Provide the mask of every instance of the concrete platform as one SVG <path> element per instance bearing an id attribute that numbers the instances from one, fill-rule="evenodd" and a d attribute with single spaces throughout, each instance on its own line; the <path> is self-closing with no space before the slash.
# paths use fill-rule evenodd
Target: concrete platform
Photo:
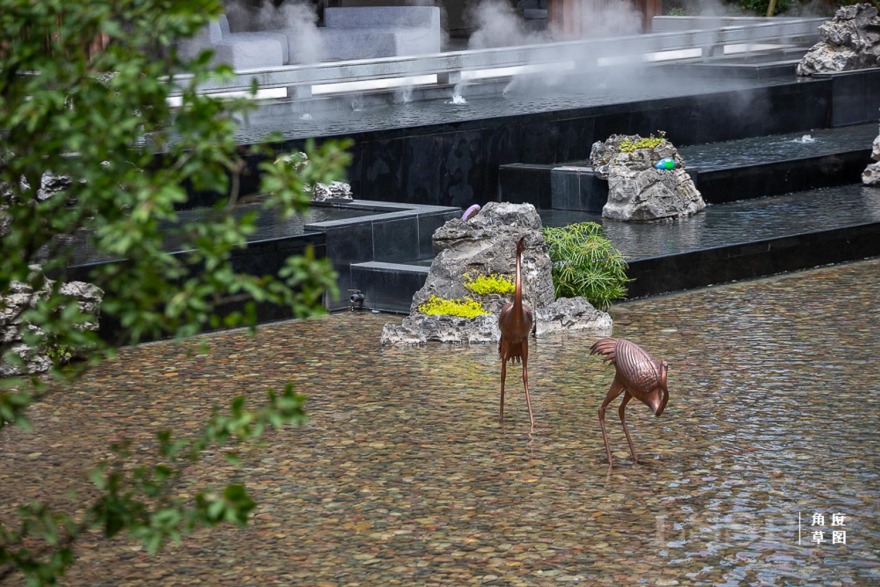
<path id="1" fill-rule="evenodd" d="M 356 198 L 397 205 L 438 207 L 447 210 L 429 221 L 441 222 L 473 204 L 502 198 L 508 201 L 530 201 L 543 211 L 547 223 L 564 218 L 556 208 L 577 208 L 564 222 L 598 218 L 596 202 L 580 208 L 555 201 L 547 180 L 554 168 L 587 159 L 592 143 L 615 133 L 646 135 L 663 129 L 685 155 L 710 206 L 705 213 L 679 223 L 609 228 L 609 234 L 631 260 L 634 281 L 630 295 L 641 296 L 877 255 L 876 193 L 856 185 L 876 132 L 880 93 L 880 69 L 798 79 L 793 68 L 794 49 L 772 53 L 704 58 L 664 65 L 628 63 L 626 67 L 588 67 L 570 72 L 520 75 L 483 83 L 437 83 L 432 90 L 435 99 L 372 101 L 359 94 L 335 97 L 336 109 L 317 109 L 317 101 L 282 101 L 261 105 L 236 135 L 242 145 L 262 143 L 273 132 L 282 138 L 271 147 L 284 152 L 299 149 L 310 139 L 353 138 L 349 181 Z M 327 254 L 341 272 L 341 288 L 362 290 L 366 307 L 405 312 L 431 254 L 429 225 L 388 217 L 365 226 L 325 226 Z M 277 85 L 316 84 L 376 74 L 380 68 L 382 76 L 448 72 L 479 60 L 480 66 L 522 63 L 525 53 L 550 61 L 548 47 L 474 53 L 466 51 L 423 59 L 396 59 L 261 72 Z M 717 45 L 716 38 L 705 37 L 698 47 Z M 243 182 L 258 180 L 255 172 Z"/>
<path id="2" fill-rule="evenodd" d="M 460 210 L 456 208 L 359 200 L 355 201 L 337 200 L 332 202 L 316 203 L 305 217 L 297 216 L 282 220 L 270 209 L 263 208 L 259 202 L 238 205 L 233 213 L 239 215 L 251 212 L 257 212 L 256 231 L 249 236 L 247 246 L 234 254 L 233 265 L 237 271 L 256 275 L 277 274 L 290 255 L 301 255 L 308 246 L 314 249 L 316 257 L 330 259 L 338 275 L 337 285 L 341 295 L 336 299 L 325 297 L 325 306 L 332 311 L 349 308 L 349 289 L 359 288 L 362 280 L 351 272 L 356 265 L 376 263 L 380 266 L 412 258 L 429 259 L 433 257 L 431 237 L 434 231 L 449 219 L 460 216 Z M 70 245 L 74 248 L 73 265 L 67 269 L 66 279 L 88 281 L 90 272 L 113 259 L 96 255 L 84 233 Z M 289 308 L 264 305 L 258 308 L 258 316 L 262 323 L 292 317 Z M 212 209 L 199 208 L 178 212 L 183 222 L 196 221 L 218 212 Z M 174 225 L 168 224 L 165 249 L 181 256 L 179 239 L 174 235 Z M 110 337 L 118 325 L 103 320 L 102 333 Z M 408 291 L 404 286 L 394 291 Z M 410 291 L 410 296 L 420 285 Z"/>
<path id="3" fill-rule="evenodd" d="M 500 167 L 499 201 L 530 202 L 539 209 L 545 226 L 560 226 L 589 220 L 603 224 L 610 239 L 630 262 L 629 275 L 635 280 L 628 286 L 628 297 L 642 297 L 759 277 L 880 255 L 880 188 L 868 188 L 857 182 L 870 159 L 870 146 L 879 129 L 876 122 L 685 146 L 679 149 L 709 206 L 694 217 L 676 221 L 634 224 L 602 219 L 601 208 L 607 195 L 607 182 L 595 178 L 583 159 L 566 166 L 519 164 Z M 351 286 L 364 294 L 364 307 L 389 312 L 408 313 L 412 296 L 425 282 L 431 255 L 420 254 L 394 263 L 355 262 L 350 267 Z"/>
<path id="4" fill-rule="evenodd" d="M 679 147 L 679 151 L 705 201 L 709 203 L 718 203 L 847 184 L 858 181 L 864 168 L 870 161 L 871 145 L 878 132 L 877 122 L 834 128 L 828 128 Z M 577 160 L 558 165 L 516 163 L 499 166 L 499 200 L 519 203 L 528 202 L 539 208 L 563 209 L 600 213 L 607 198 L 607 181 L 595 178 L 588 160 Z"/>
<path id="5" fill-rule="evenodd" d="M 629 262 L 628 275 L 634 280 L 628 287 L 628 298 L 636 298 L 755 278 L 842 262 L 880 256 L 880 189 L 851 183 L 844 186 L 710 205 L 702 212 L 683 220 L 648 223 L 628 223 L 602 218 L 600 214 L 563 210 L 539 210 L 544 226 L 560 226 L 589 221 L 602 224 L 608 236 Z M 423 285 L 428 273 L 428 262 L 399 264 L 361 264 L 352 266 L 352 283 L 365 293 L 365 307 L 390 312 L 408 313 L 413 294 Z"/>
<path id="6" fill-rule="evenodd" d="M 676 221 L 634 224 L 604 219 L 598 214 L 551 210 L 540 212 L 546 226 L 561 226 L 577 222 L 593 221 L 603 224 L 607 235 L 630 263 L 628 275 L 635 280 L 628 288 L 629 297 L 640 297 L 759 277 L 880 255 L 880 188 L 853 184 L 843 186 L 712 205 L 692 217 Z"/>

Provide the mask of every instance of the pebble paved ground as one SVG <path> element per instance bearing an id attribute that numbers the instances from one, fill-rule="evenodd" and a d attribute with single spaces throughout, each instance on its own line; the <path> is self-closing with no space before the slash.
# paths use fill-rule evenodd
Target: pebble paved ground
<path id="1" fill-rule="evenodd" d="M 151 558 L 129 539 L 85 539 L 65 585 L 594 585 L 880 585 L 880 361 L 880 259 L 623 304 L 615 307 L 615 335 L 631 338 L 670 363 L 670 404 L 658 420 L 642 404 L 630 404 L 628 419 L 642 462 L 634 467 L 614 409 L 609 410 L 609 430 L 616 466 L 609 471 L 596 415 L 614 371 L 587 353 L 593 337 L 573 334 L 534 343 L 529 373 L 538 430 L 530 440 L 525 402 L 514 373 L 510 379 L 506 426 L 497 422 L 499 364 L 494 346 L 383 348 L 377 342 L 383 324 L 400 317 L 350 312 L 262 327 L 253 339 L 240 331 L 209 336 L 210 354 L 192 354 L 195 343 L 161 343 L 126 349 L 73 386 L 33 409 L 34 435 L 11 429 L 0 433 L 0 515 L 8 516 L 11 506 L 36 498 L 65 505 L 65 488 L 87 489 L 86 468 L 106 454 L 108 442 L 130 437 L 136 451 L 146 450 L 158 429 L 196 430 L 215 404 L 244 393 L 253 402 L 290 379 L 308 396 L 309 424 L 270 434 L 262 446 L 246 451 L 239 471 L 215 455 L 193 472 L 193 482 L 220 484 L 244 479 L 259 504 L 249 528 L 205 530 Z M 814 513 L 825 514 L 824 544 L 812 542 Z M 846 544 L 832 544 L 831 530 L 846 531 Z M 843 526 L 832 527 L 832 514 L 843 514 Z"/>

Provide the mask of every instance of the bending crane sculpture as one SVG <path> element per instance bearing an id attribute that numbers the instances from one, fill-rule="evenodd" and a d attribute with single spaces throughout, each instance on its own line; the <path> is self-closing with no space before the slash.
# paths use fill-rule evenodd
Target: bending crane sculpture
<path id="1" fill-rule="evenodd" d="M 632 455 L 634 463 L 637 462 L 637 454 L 625 422 L 625 408 L 629 401 L 634 397 L 649 406 L 657 418 L 663 413 L 668 401 L 667 376 L 668 364 L 665 360 L 657 361 L 639 346 L 625 339 L 605 338 L 591 345 L 590 354 L 604 354 L 604 361 L 610 361 L 615 367 L 616 373 L 607 395 L 598 412 L 601 427 L 606 449 L 609 465 L 613 463 L 604 421 L 606 406 L 624 391 L 624 398 L 619 408 L 619 415 Z"/>
<path id="2" fill-rule="evenodd" d="M 522 376 L 530 419 L 530 434 L 534 432 L 534 421 L 530 401 L 527 367 L 528 353 L 528 338 L 531 332 L 534 321 L 531 308 L 522 302 L 522 286 L 521 259 L 525 246 L 525 237 L 521 237 L 516 246 L 515 287 L 514 300 L 503 307 L 499 315 L 499 328 L 501 333 L 499 343 L 499 353 L 502 364 L 501 371 L 500 419 L 503 423 L 506 368 L 508 360 L 521 360 L 522 366 Z"/>

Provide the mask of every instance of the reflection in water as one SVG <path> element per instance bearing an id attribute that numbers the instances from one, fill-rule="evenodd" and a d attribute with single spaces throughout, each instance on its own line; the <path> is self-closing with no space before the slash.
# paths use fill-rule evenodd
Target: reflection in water
<path id="1" fill-rule="evenodd" d="M 619 250 L 629 259 L 647 258 L 675 253 L 822 231 L 862 224 L 868 219 L 875 218 L 880 210 L 880 188 L 853 184 L 843 186 L 764 198 L 744 200 L 707 206 L 703 211 L 687 218 L 646 223 L 635 223 L 604 219 L 598 214 L 556 210 L 541 212 L 543 223 L 549 226 L 561 226 L 576 222 L 592 221 L 602 223 L 608 236 Z"/>
<path id="2" fill-rule="evenodd" d="M 577 333 L 536 340 L 528 364 L 537 431 L 530 443 L 523 393 L 510 393 L 505 428 L 498 428 L 498 349 L 493 345 L 381 348 L 377 341 L 388 316 L 347 312 L 323 318 L 261 327 L 255 339 L 237 331 L 205 337 L 212 349 L 208 357 L 186 353 L 196 343 L 147 345 L 121 351 L 119 359 L 91 371 L 85 380 L 45 400 L 33 416 L 37 434 L 3 431 L 4 449 L 10 457 L 0 469 L 0 482 L 16 489 L 0 507 L 0 513 L 63 479 L 76 478 L 96 441 L 99 455 L 108 438 L 131 437 L 136 447 L 150 442 L 157 427 L 189 428 L 208 414 L 211 405 L 244 393 L 257 402 L 266 389 L 292 380 L 308 397 L 309 425 L 272 435 L 263 447 L 243 451 L 244 469 L 237 472 L 218 455 L 207 462 L 212 480 L 244 474 L 259 506 L 248 530 L 221 529 L 195 537 L 189 545 L 144 560 L 120 540 L 86 550 L 69 581 L 71 585 L 116 584 L 157 568 L 180 584 L 198 581 L 213 585 L 268 584 L 462 585 L 482 583 L 512 585 L 601 584 L 613 585 L 880 584 L 880 459 L 877 333 L 880 329 L 880 259 L 616 305 L 614 335 L 629 338 L 669 363 L 670 402 L 662 418 L 636 403 L 626 419 L 639 441 L 641 465 L 633 467 L 621 428 L 609 426 L 616 467 L 609 470 L 596 414 L 614 370 L 587 353 L 595 338 Z M 846 544 L 832 544 L 829 520 L 822 545 L 813 542 L 812 514 L 845 514 Z M 22 456 L 36 451 L 58 465 L 39 476 Z"/>
<path id="3" fill-rule="evenodd" d="M 259 240 L 290 237 L 305 234 L 307 224 L 363 217 L 389 211 L 387 208 L 381 210 L 361 209 L 343 206 L 331 206 L 314 203 L 304 215 L 295 214 L 283 219 L 276 209 L 264 208 L 258 197 L 257 202 L 236 204 L 231 213 L 237 219 L 247 214 L 255 214 L 255 231 L 249 235 L 249 242 L 255 242 Z M 172 251 L 180 251 L 184 243 L 190 243 L 193 237 L 190 231 L 180 231 L 180 225 L 197 223 L 206 218 L 227 216 L 231 212 L 227 209 L 198 208 L 189 210 L 178 211 L 177 215 L 179 222 L 166 222 L 161 225 L 165 250 Z M 83 231 L 75 234 L 71 244 L 73 252 L 71 265 L 109 261 L 113 258 L 97 253 L 90 241 L 91 233 Z"/>
<path id="4" fill-rule="evenodd" d="M 865 218 L 875 221 L 880 220 L 880 198 L 877 197 L 877 192 L 880 188 L 864 186 L 861 190 L 863 203 L 865 214 Z"/>

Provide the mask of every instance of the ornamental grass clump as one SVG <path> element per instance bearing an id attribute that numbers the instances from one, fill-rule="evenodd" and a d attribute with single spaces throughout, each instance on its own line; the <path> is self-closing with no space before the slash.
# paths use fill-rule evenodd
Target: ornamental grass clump
<path id="1" fill-rule="evenodd" d="M 476 318 L 477 316 L 489 314 L 478 301 L 468 298 L 460 299 L 444 299 L 433 294 L 429 299 L 418 307 L 418 311 L 427 315 L 444 315 L 460 317 L 471 319 Z"/>
<path id="2" fill-rule="evenodd" d="M 541 231 L 548 245 L 548 251 L 551 261 L 551 269 L 556 297 L 584 297 L 596 308 L 603 311 L 608 309 L 615 300 L 622 299 L 626 297 L 626 284 L 631 280 L 625 275 L 628 266 L 622 255 L 605 235 L 603 227 L 595 222 L 586 222 L 558 228 L 546 227 Z"/>
<path id="3" fill-rule="evenodd" d="M 510 276 L 498 274 L 479 275 L 475 277 L 466 273 L 463 286 L 475 295 L 486 295 L 495 293 L 503 295 L 508 295 L 514 293 L 515 289 L 514 279 Z"/>

